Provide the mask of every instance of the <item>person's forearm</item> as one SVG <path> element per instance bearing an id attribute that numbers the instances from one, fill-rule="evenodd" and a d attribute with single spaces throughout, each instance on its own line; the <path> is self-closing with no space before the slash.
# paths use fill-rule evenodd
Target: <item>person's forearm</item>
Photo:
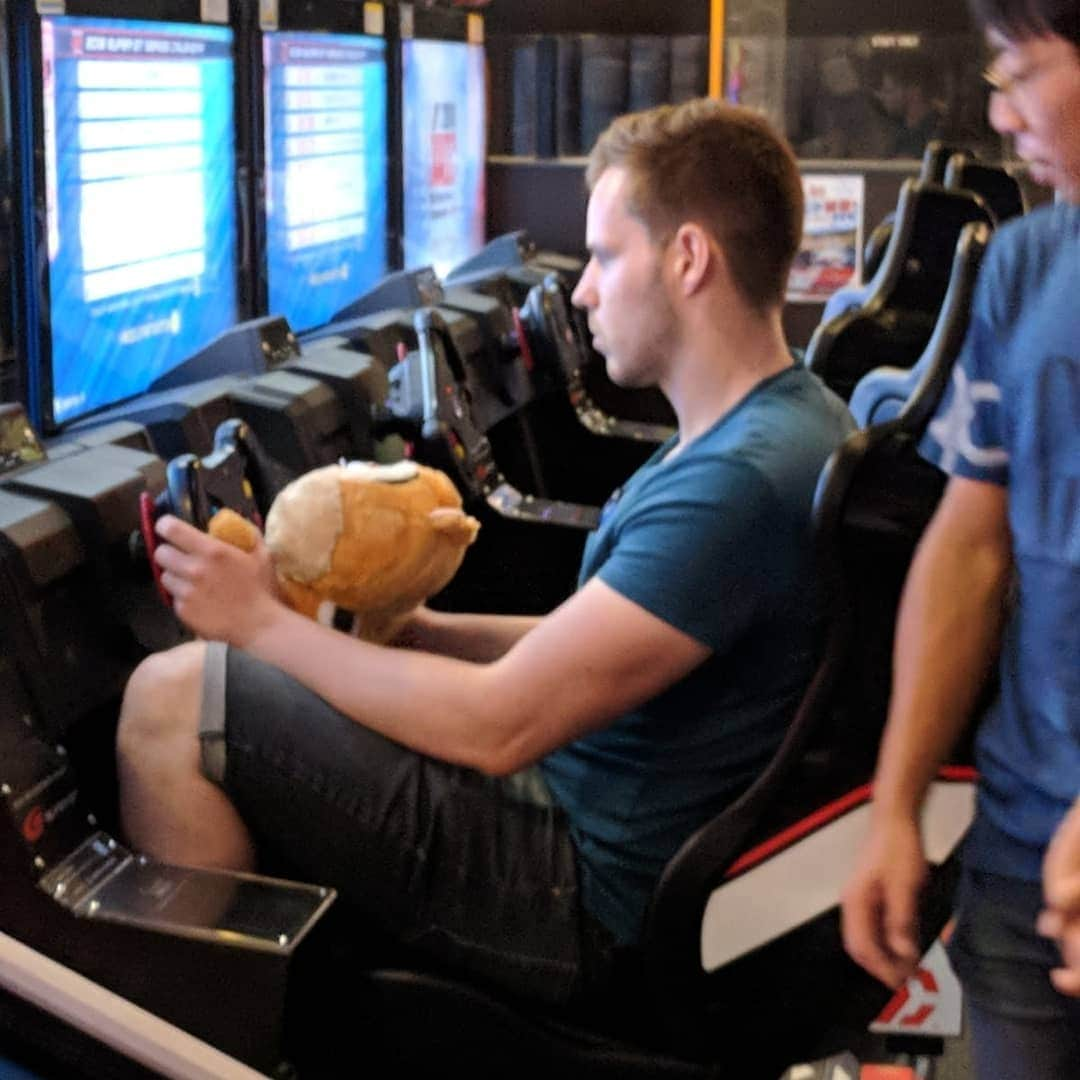
<path id="1" fill-rule="evenodd" d="M 421 607 L 392 642 L 397 646 L 422 650 L 448 657 L 480 663 L 492 662 L 502 657 L 541 620 L 536 616 L 469 614 L 446 613 Z"/>
<path id="2" fill-rule="evenodd" d="M 514 710 L 502 704 L 484 665 L 408 650 L 375 646 L 320 625 L 280 605 L 274 615 L 247 640 L 238 643 L 247 652 L 285 671 L 347 716 L 376 731 L 419 752 L 487 772 L 500 772 L 505 747 L 511 739 Z"/>
<path id="3" fill-rule="evenodd" d="M 914 816 L 938 767 L 950 751 L 969 720 L 978 695 L 998 652 L 1012 563 L 1006 545 L 988 542 L 974 547 L 957 546 L 944 522 L 934 519 L 913 562 L 903 594 L 897 626 L 891 703 L 875 783 L 875 814 Z"/>

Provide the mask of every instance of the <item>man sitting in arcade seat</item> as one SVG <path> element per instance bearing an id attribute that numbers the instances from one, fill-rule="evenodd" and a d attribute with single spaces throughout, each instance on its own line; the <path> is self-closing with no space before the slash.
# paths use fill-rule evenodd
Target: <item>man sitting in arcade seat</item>
<path id="1" fill-rule="evenodd" d="M 1076 0 L 972 0 L 996 56 L 986 76 L 993 87 L 989 118 L 998 131 L 1013 137 L 1034 178 L 1057 189 L 1058 202 L 1007 225 L 996 235 L 980 275 L 970 329 L 937 421 L 932 422 L 924 451 L 951 475 L 946 493 L 913 562 L 900 611 L 891 707 L 877 774 L 872 832 L 844 901 L 844 933 L 849 952 L 875 975 L 895 985 L 917 964 L 915 901 L 926 870 L 916 818 L 928 783 L 972 713 L 982 683 L 1000 648 L 1000 694 L 982 718 L 975 743 L 980 782 L 976 819 L 966 844 L 951 956 L 968 996 L 976 1069 L 979 1080 L 1073 1080 L 1080 1075 L 1080 1004 L 1063 994 L 1080 995 L 1080 807 L 1060 826 L 1080 790 L 1080 313 L 1080 2 Z M 1037 936 L 1037 918 L 1044 903 L 1049 907 L 1038 926 L 1064 946 Z"/>
<path id="2" fill-rule="evenodd" d="M 118 738 L 123 822 L 132 845 L 174 862 L 240 868 L 268 866 L 332 886 L 384 932 L 504 988 L 551 1001 L 564 1000 L 604 974 L 617 946 L 635 943 L 657 875 L 682 842 L 758 774 L 780 739 L 811 674 L 819 616 L 813 596 L 808 528 L 815 478 L 852 423 L 841 403 L 791 358 L 779 321 L 787 275 L 801 235 L 803 202 L 796 160 L 762 119 L 747 110 L 702 100 L 621 118 L 599 139 L 590 159 L 587 239 L 592 257 L 575 292 L 614 380 L 627 387 L 659 386 L 675 408 L 679 432 L 612 497 L 586 550 L 577 592 L 546 618 L 418 613 L 395 649 L 360 642 L 287 611 L 268 588 L 266 554 L 244 555 L 167 516 L 160 521 L 158 558 L 181 619 L 204 640 L 146 660 L 128 683 Z"/>

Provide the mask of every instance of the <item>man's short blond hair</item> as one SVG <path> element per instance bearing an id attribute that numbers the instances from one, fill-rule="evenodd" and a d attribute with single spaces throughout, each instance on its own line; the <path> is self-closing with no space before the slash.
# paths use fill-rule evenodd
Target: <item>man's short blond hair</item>
<path id="1" fill-rule="evenodd" d="M 801 239 L 804 203 L 800 176 L 793 151 L 762 116 L 749 109 L 707 99 L 697 99 L 676 106 L 666 105 L 617 118 L 600 136 L 589 157 L 586 179 L 590 192 L 607 169 L 618 166 L 628 173 L 630 212 L 645 224 L 654 240 L 664 242 L 685 222 L 697 222 L 714 236 L 724 253 L 736 286 L 750 306 L 762 311 L 782 305 L 789 273 Z"/>

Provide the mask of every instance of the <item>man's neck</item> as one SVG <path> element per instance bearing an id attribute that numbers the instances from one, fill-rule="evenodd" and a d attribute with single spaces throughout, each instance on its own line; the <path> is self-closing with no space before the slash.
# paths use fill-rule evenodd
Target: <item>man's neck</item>
<path id="1" fill-rule="evenodd" d="M 777 311 L 765 316 L 749 315 L 713 322 L 697 334 L 684 335 L 668 374 L 660 388 L 668 399 L 677 417 L 680 448 L 705 432 L 739 403 L 760 383 L 791 366 L 793 361 L 782 331 L 780 315 Z"/>

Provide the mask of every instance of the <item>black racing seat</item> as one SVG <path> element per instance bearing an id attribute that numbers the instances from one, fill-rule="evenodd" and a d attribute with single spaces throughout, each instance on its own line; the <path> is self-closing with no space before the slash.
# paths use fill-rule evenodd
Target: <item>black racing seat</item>
<path id="1" fill-rule="evenodd" d="M 925 350 L 912 368 L 879 367 L 870 372 L 859 381 L 851 397 L 850 409 L 858 424 L 863 427 L 893 419 L 905 411 L 912 427 L 923 430 L 940 401 L 954 363 L 967 332 L 976 280 L 991 234 L 986 224 L 974 223 L 964 227 L 955 253 L 948 291 L 932 336 Z"/>
<path id="2" fill-rule="evenodd" d="M 814 906 L 809 898 L 773 900 L 768 885 L 789 881 L 810 892 L 820 889 L 835 899 L 850 873 L 854 849 L 845 842 L 823 847 L 817 854 L 824 862 L 807 867 L 799 848 L 823 843 L 809 821 L 828 827 L 854 803 L 862 813 L 873 773 L 888 702 L 896 609 L 914 549 L 940 498 L 945 477 L 915 454 L 916 439 L 904 420 L 881 428 L 853 433 L 825 465 L 814 509 L 824 547 L 820 555 L 832 616 L 823 659 L 786 739 L 764 775 L 742 797 L 692 838 L 666 869 L 657 891 L 645 947 L 665 1000 L 677 1003 L 668 1023 L 698 1015 L 698 1035 L 722 1024 L 736 987 L 754 987 L 757 1004 L 769 1000 L 776 1039 L 775 1015 L 784 1016 L 789 1060 L 836 1051 L 838 1044 L 813 1044 L 829 1029 L 851 1033 L 867 1020 L 865 1013 L 881 989 L 841 956 L 835 907 Z M 769 930 L 746 927 L 747 914 L 780 930 L 795 901 L 807 921 L 745 954 L 730 946 L 731 928 L 742 919 L 742 933 L 761 941 Z M 927 926 L 942 923 L 955 868 L 951 864 L 935 877 Z M 769 1039 L 769 1025 L 741 1016 L 739 1030 Z M 743 876 L 755 873 L 761 877 L 761 898 Z M 719 965 L 710 972 L 695 961 L 699 955 Z"/>
<path id="3" fill-rule="evenodd" d="M 870 282 L 876 274 L 888 249 L 894 227 L 895 211 L 889 211 L 873 229 L 864 245 L 862 277 L 866 284 L 852 285 L 839 290 L 830 297 L 825 306 L 822 317 L 822 322 L 861 306 L 870 293 Z"/>
<path id="4" fill-rule="evenodd" d="M 864 244 L 862 275 L 864 281 L 869 283 L 876 274 L 887 251 L 893 231 L 896 214 L 895 209 L 884 215 L 870 233 Z M 940 140 L 930 140 L 925 147 L 919 178 L 926 183 L 943 184 L 947 162 L 951 156 L 962 152 L 957 148 Z M 826 307 L 823 320 L 860 306 L 870 293 L 869 285 L 846 287 L 832 297 Z"/>
<path id="5" fill-rule="evenodd" d="M 965 190 L 974 192 L 984 200 L 999 225 L 1012 218 L 1023 215 L 1026 209 L 1023 192 L 1017 179 L 1002 167 L 979 161 L 966 154 L 955 154 L 949 158 L 945 172 L 944 185 L 948 190 Z"/>
<path id="6" fill-rule="evenodd" d="M 948 287 L 953 257 L 962 227 L 973 221 L 994 225 L 990 211 L 979 197 L 971 192 L 949 191 L 938 185 L 909 180 L 902 186 L 889 248 L 861 306 L 844 312 L 818 326 L 807 348 L 807 366 L 846 401 L 861 377 L 874 368 L 885 365 L 901 368 L 911 368 L 929 341 Z"/>
<path id="7" fill-rule="evenodd" d="M 953 155 L 967 152 L 965 148 L 941 140 L 935 139 L 928 142 L 925 147 L 921 164 L 919 179 L 923 181 L 939 184 L 943 183 L 948 162 Z"/>
<path id="8" fill-rule="evenodd" d="M 559 1012 L 439 970 L 418 959 L 375 966 L 349 959 L 351 992 L 338 1021 L 320 1015 L 324 1028 L 313 1041 L 333 1062 L 335 1029 L 360 1017 L 376 1074 L 428 1075 L 444 1061 L 457 1060 L 474 1076 L 568 1077 L 732 1077 L 775 1080 L 788 1064 L 857 1045 L 890 994 L 844 955 L 839 936 L 838 902 L 868 817 L 869 788 L 888 696 L 894 615 L 901 586 L 917 540 L 939 499 L 944 477 L 914 454 L 914 441 L 901 420 L 851 435 L 824 470 L 815 505 L 815 543 L 830 604 L 820 662 L 785 738 L 763 775 L 733 803 L 691 837 L 670 862 L 656 887 L 641 947 L 625 954 L 605 995 Z M 922 923 L 929 942 L 944 922 L 955 868 L 953 854 L 971 814 L 971 779 L 963 775 L 936 785 L 927 821 L 932 861 L 937 863 Z"/>
<path id="9" fill-rule="evenodd" d="M 871 232 L 864 245 L 863 254 L 863 272 L 867 280 L 871 280 L 876 274 L 885 256 L 891 239 L 895 221 L 895 211 L 891 211 L 881 219 Z"/>

